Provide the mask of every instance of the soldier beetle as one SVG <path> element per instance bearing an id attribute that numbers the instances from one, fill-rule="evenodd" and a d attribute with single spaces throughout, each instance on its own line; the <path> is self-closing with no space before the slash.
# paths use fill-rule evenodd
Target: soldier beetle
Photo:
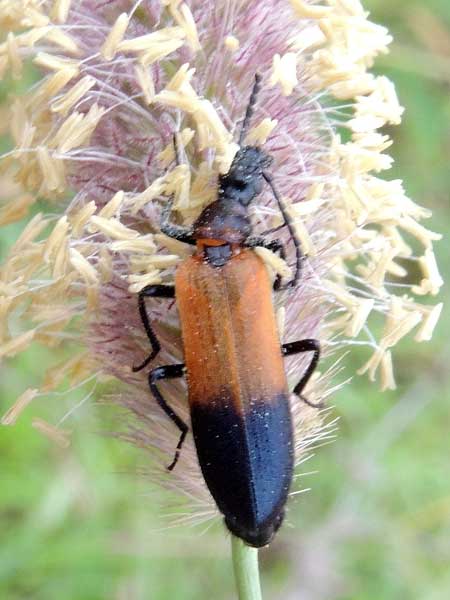
<path id="1" fill-rule="evenodd" d="M 281 524 L 293 475 L 294 445 L 288 388 L 282 357 L 298 353 L 313 352 L 312 359 L 293 392 L 299 396 L 313 373 L 320 356 L 320 345 L 316 339 L 308 339 L 280 344 L 271 292 L 289 286 L 295 287 L 300 279 L 302 258 L 301 247 L 285 205 L 267 170 L 273 159 L 257 146 L 243 146 L 262 79 L 257 73 L 239 138 L 239 149 L 227 173 L 219 176 L 217 199 L 205 208 L 191 228 L 180 227 L 170 221 L 171 202 L 162 213 L 161 231 L 171 237 L 196 247 L 195 253 L 180 264 L 176 270 L 175 285 L 150 285 L 140 290 L 138 298 L 139 312 L 152 348 L 151 355 L 133 371 L 142 370 L 158 355 L 160 345 L 150 323 L 145 304 L 147 297 L 175 298 L 180 318 L 185 363 L 156 367 L 149 374 L 149 387 L 156 401 L 181 432 L 174 458 L 168 469 L 175 467 L 189 427 L 166 402 L 158 386 L 162 380 L 187 376 L 188 396 L 192 429 L 199 462 L 204 478 L 229 530 L 250 546 L 260 547 L 268 544 Z M 253 249 L 258 246 L 277 252 L 284 259 L 286 255 L 282 242 L 253 236 L 248 213 L 248 205 L 262 190 L 264 182 L 270 187 L 295 246 L 296 262 L 293 280 L 282 286 L 279 274 L 272 285 L 265 263 Z"/>

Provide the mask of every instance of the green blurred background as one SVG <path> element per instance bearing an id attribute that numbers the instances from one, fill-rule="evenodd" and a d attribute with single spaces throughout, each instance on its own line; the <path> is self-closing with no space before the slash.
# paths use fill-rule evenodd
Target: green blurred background
<path id="1" fill-rule="evenodd" d="M 442 600 L 450 598 L 450 487 L 449 432 L 449 318 L 445 310 L 431 344 L 403 341 L 395 352 L 398 391 L 381 394 L 363 378 L 356 378 L 333 398 L 340 421 L 337 441 L 319 449 L 303 470 L 318 472 L 302 478 L 302 485 L 313 489 L 292 502 L 288 524 L 270 548 L 260 553 L 265 598 L 289 600 L 395 600 L 399 599 Z M 0 598 L 7 600 L 161 600 L 226 599 L 234 597 L 228 542 L 218 524 L 205 533 L 206 526 L 167 528 L 159 517 L 158 506 L 163 500 L 149 482 L 134 473 L 145 466 L 145 457 L 133 448 L 97 433 L 115 422 L 111 410 L 88 401 L 69 419 L 75 442 L 66 451 L 57 448 L 32 429 L 26 411 L 14 427 L 0 429 Z M 391 54 L 378 60 L 377 70 L 393 78 L 406 111 L 402 126 L 393 130 L 395 167 L 385 176 L 404 179 L 409 195 L 435 212 L 427 226 L 447 236 L 435 247 L 442 275 L 449 272 L 449 224 L 450 80 L 450 5 L 448 0 L 366 0 L 374 20 L 389 27 L 395 38 Z M 2 365 L 0 375 L 0 415 L 24 389 L 37 382 L 49 357 L 40 349 L 31 351 L 19 360 Z M 54 414 L 64 414 L 59 395 L 44 399 L 38 412 L 54 423 Z M 0 236 L 0 251 L 2 255 L 21 227 L 5 227 Z M 351 361 L 361 365 L 367 357 L 362 352 Z M 438 300 L 448 301 L 448 288 Z M 86 397 L 86 390 L 79 392 L 79 401 Z M 71 406 L 77 402 L 76 394 L 70 398 Z"/>

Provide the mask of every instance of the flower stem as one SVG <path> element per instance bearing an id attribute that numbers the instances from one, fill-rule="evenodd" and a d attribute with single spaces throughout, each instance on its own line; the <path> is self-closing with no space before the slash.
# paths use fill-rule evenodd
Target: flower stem
<path id="1" fill-rule="evenodd" d="M 247 546 L 242 540 L 232 535 L 232 558 L 237 591 L 239 600 L 262 600 L 258 564 L 258 549 Z"/>

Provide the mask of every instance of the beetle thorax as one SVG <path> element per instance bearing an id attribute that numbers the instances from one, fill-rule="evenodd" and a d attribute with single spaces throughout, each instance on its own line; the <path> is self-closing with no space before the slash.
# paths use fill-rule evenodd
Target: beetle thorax
<path id="1" fill-rule="evenodd" d="M 238 201 L 225 198 L 220 198 L 204 209 L 194 224 L 194 239 L 204 239 L 221 240 L 224 242 L 232 244 L 243 244 L 247 238 L 251 233 L 251 225 L 247 213 L 246 207 L 242 206 Z"/>

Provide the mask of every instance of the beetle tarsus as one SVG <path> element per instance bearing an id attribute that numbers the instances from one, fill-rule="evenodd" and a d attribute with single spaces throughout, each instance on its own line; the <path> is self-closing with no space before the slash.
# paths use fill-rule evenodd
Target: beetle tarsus
<path id="1" fill-rule="evenodd" d="M 141 364 L 132 367 L 132 373 L 136 373 L 142 370 L 149 364 L 154 360 L 159 351 L 159 350 L 160 349 L 152 351 L 152 352 Z"/>

